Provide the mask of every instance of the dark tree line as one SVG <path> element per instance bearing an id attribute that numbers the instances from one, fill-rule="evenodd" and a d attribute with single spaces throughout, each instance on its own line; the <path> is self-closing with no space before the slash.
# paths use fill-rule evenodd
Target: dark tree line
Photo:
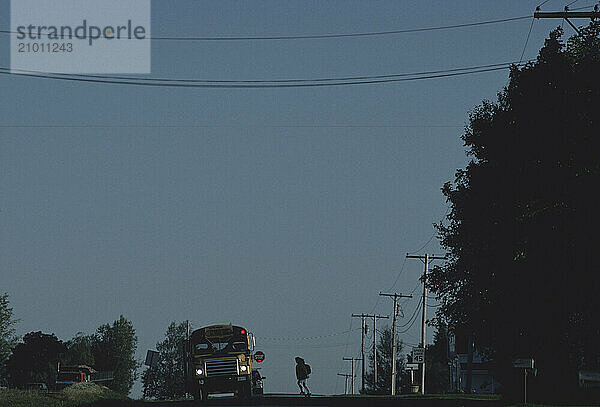
<path id="1" fill-rule="evenodd" d="M 457 171 L 454 182 L 445 184 L 442 190 L 452 208 L 446 222 L 437 225 L 442 246 L 447 250 L 450 260 L 431 272 L 427 286 L 444 300 L 439 314 L 453 326 L 466 330 L 478 349 L 486 352 L 495 359 L 497 375 L 506 393 L 515 395 L 521 391 L 522 376 L 517 374 L 510 364 L 513 358 L 534 358 L 539 375 L 531 380 L 541 393 L 555 398 L 575 390 L 578 370 L 600 370 L 600 260 L 595 237 L 600 229 L 600 200 L 596 190 L 600 185 L 600 24 L 596 21 L 565 43 L 561 41 L 562 29 L 552 31 L 535 61 L 522 68 L 512 67 L 509 83 L 494 102 L 485 101 L 470 114 L 469 123 L 462 138 L 472 159 L 465 169 Z"/>
<path id="2" fill-rule="evenodd" d="M 12 308 L 9 307 L 7 294 L 0 296 L 0 379 L 5 386 L 22 387 L 29 383 L 43 383 L 53 389 L 59 366 L 78 365 L 87 365 L 99 371 L 114 371 L 114 380 L 102 384 L 124 395 L 129 393 L 137 376 L 138 364 L 135 359 L 135 353 L 137 346 L 137 338 L 132 323 L 122 316 L 111 324 L 102 325 L 91 335 L 78 334 L 69 341 L 63 342 L 54 335 L 38 331 L 25 334 L 20 342 L 15 335 L 12 326 L 17 322 L 12 317 Z"/>

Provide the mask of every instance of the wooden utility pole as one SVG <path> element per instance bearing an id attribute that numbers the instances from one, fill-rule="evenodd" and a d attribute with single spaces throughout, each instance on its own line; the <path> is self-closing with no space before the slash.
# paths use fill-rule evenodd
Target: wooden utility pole
<path id="1" fill-rule="evenodd" d="M 600 13 L 598 10 L 598 5 L 595 5 L 593 11 L 582 12 L 580 11 L 569 11 L 568 6 L 565 7 L 563 12 L 544 12 L 540 11 L 538 7 L 534 13 L 534 18 L 540 19 L 543 18 L 556 18 L 563 19 L 579 34 L 581 34 L 580 30 L 568 19 L 571 18 L 584 18 L 595 19 L 600 18 Z"/>
<path id="2" fill-rule="evenodd" d="M 374 387 L 377 382 L 377 361 L 376 338 L 376 322 L 377 318 L 384 318 L 388 320 L 389 316 L 384 316 L 373 314 L 352 314 L 352 317 L 359 317 L 363 318 L 373 318 L 373 350 L 374 372 Z M 365 373 L 364 344 L 364 329 L 363 332 L 363 351 L 362 356 L 363 362 L 363 393 L 364 391 Z"/>
<path id="3" fill-rule="evenodd" d="M 397 305 L 398 298 L 412 298 L 412 295 L 405 295 L 394 293 L 392 294 L 382 293 L 380 291 L 379 296 L 385 296 L 392 297 L 394 301 L 393 308 L 393 314 L 392 337 L 392 363 L 391 386 L 391 395 L 396 395 L 396 379 L 397 375 L 396 368 L 396 354 L 397 350 L 396 337 L 396 325 L 398 310 L 398 303 Z"/>
<path id="4" fill-rule="evenodd" d="M 354 366 L 354 362 L 358 360 L 361 360 L 361 358 L 343 358 L 343 360 L 347 361 L 351 361 L 351 394 L 355 394 L 354 388 L 355 377 Z"/>
<path id="5" fill-rule="evenodd" d="M 416 256 L 407 254 L 405 258 L 414 258 L 419 259 L 424 262 L 423 288 L 422 309 L 421 341 L 421 346 L 424 350 L 426 346 L 426 317 L 427 295 L 427 287 L 426 282 L 428 270 L 428 265 L 430 260 L 445 260 L 447 257 L 437 256 L 426 254 L 423 256 Z M 423 362 L 421 366 L 421 393 L 425 395 L 425 356 Z"/>
<path id="6" fill-rule="evenodd" d="M 344 394 L 347 394 L 348 390 L 348 378 L 352 375 L 339 373 L 336 375 L 345 377 L 345 387 Z"/>
<path id="7" fill-rule="evenodd" d="M 365 392 L 365 341 L 365 336 L 367 332 L 367 327 L 365 318 L 368 316 L 364 314 L 352 314 L 352 317 L 361 317 L 361 339 L 362 337 L 361 344 L 361 355 L 362 363 L 361 361 L 362 371 L 362 385 L 361 387 L 363 395 Z"/>
<path id="8" fill-rule="evenodd" d="M 190 355 L 191 351 L 190 346 L 190 324 L 189 320 L 186 320 L 186 337 L 184 350 L 185 370 L 185 391 L 187 395 L 189 388 L 189 381 L 188 379 L 190 375 Z"/>

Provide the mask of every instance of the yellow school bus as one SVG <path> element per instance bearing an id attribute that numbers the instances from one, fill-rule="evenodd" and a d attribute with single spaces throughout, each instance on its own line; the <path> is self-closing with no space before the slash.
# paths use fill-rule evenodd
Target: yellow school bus
<path id="1" fill-rule="evenodd" d="M 252 358 L 251 353 L 254 346 L 254 338 L 245 328 L 233 325 L 211 325 L 193 331 L 190 336 L 188 346 L 188 388 L 196 400 L 206 400 L 209 394 L 224 393 L 232 393 L 241 398 L 247 398 L 251 397 L 253 390 Z"/>

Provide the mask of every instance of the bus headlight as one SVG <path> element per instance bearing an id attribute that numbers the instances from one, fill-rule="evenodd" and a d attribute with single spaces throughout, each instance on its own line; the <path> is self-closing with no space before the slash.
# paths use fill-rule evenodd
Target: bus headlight
<path id="1" fill-rule="evenodd" d="M 204 373 L 202 368 L 197 368 L 196 370 L 196 374 L 200 376 L 201 375 Z"/>
<path id="2" fill-rule="evenodd" d="M 247 370 L 247 366 L 243 365 L 240 366 L 240 371 L 242 372 L 246 372 Z"/>

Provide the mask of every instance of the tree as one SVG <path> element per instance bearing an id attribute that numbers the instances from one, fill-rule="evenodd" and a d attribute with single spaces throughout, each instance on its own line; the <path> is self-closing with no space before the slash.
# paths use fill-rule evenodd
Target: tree
<path id="1" fill-rule="evenodd" d="M 385 326 L 380 333 L 377 345 L 377 382 L 374 381 L 374 368 L 372 347 L 368 357 L 369 363 L 369 367 L 366 376 L 366 388 L 365 390 L 367 394 L 391 394 L 392 360 L 392 332 L 390 326 Z M 404 366 L 403 358 L 398 356 L 402 354 L 402 342 L 397 339 L 396 368 L 397 373 L 396 378 L 396 389 L 400 392 L 404 384 L 403 378 Z"/>
<path id="2" fill-rule="evenodd" d="M 66 348 L 62 341 L 58 340 L 54 334 L 46 334 L 39 331 L 27 333 L 23 338 L 23 342 L 16 345 L 11 356 L 7 362 L 7 370 L 9 377 L 9 381 L 12 386 L 21 387 L 30 382 L 46 383 L 49 388 L 53 387 L 55 382 L 57 371 L 57 366 L 60 354 L 65 352 Z"/>
<path id="3" fill-rule="evenodd" d="M 600 295 L 600 263 L 594 238 L 600 228 L 598 209 L 600 202 L 593 192 L 600 183 L 600 122 L 598 118 L 597 102 L 600 98 L 600 83 L 596 75 L 600 70 L 600 25 L 596 20 L 565 45 L 561 40 L 562 32 L 559 28 L 550 34 L 536 61 L 522 68 L 512 67 L 509 83 L 494 102 L 485 101 L 470 114 L 469 123 L 462 138 L 472 159 L 465 169 L 458 170 L 453 183 L 446 183 L 441 190 L 452 206 L 446 224 L 437 224 L 441 244 L 449 253 L 449 261 L 443 266 L 434 267 L 428 278 L 428 287 L 442 298 L 443 304 L 439 312 L 451 325 L 470 332 L 477 349 L 495 357 L 499 378 L 507 392 L 522 391 L 520 379 L 511 366 L 511 359 L 518 357 L 533 357 L 540 374 L 535 380 L 548 397 L 568 394 L 577 386 L 577 369 L 600 370 Z"/>
<path id="4" fill-rule="evenodd" d="M 92 351 L 96 370 L 103 371 L 114 371 L 114 379 L 108 385 L 108 387 L 122 394 L 128 395 L 137 377 L 137 370 L 140 365 L 135 359 L 135 353 L 137 346 L 137 338 L 133 324 L 121 315 L 119 319 L 110 324 L 105 324 L 98 327 L 96 333 L 93 337 L 92 342 Z"/>
<path id="5" fill-rule="evenodd" d="M 143 392 L 143 398 L 153 398 L 161 400 L 182 398 L 185 394 L 185 342 L 187 331 L 187 322 L 178 323 L 172 322 L 169 326 L 165 334 L 165 339 L 157 344 L 157 351 L 159 352 L 157 364 L 146 369 L 142 374 Z"/>
<path id="6" fill-rule="evenodd" d="M 93 336 L 83 334 L 80 331 L 74 338 L 65 343 L 66 347 L 66 352 L 61 362 L 65 365 L 86 365 L 92 367 L 95 365 L 94 357 L 92 352 Z"/>
<path id="7" fill-rule="evenodd" d="M 6 375 L 6 370 L 5 365 L 12 351 L 18 340 L 17 336 L 15 334 L 14 326 L 18 321 L 13 318 L 13 309 L 10 305 L 8 298 L 8 293 L 0 294 L 0 381 L 3 381 Z"/>
<path id="8" fill-rule="evenodd" d="M 446 393 L 450 391 L 450 386 L 449 367 L 448 363 L 449 359 L 448 350 L 448 332 L 447 325 L 440 319 L 435 319 L 436 330 L 434 334 L 434 341 L 432 345 L 427 345 L 425 354 L 426 368 L 426 383 L 425 387 L 428 393 Z"/>

